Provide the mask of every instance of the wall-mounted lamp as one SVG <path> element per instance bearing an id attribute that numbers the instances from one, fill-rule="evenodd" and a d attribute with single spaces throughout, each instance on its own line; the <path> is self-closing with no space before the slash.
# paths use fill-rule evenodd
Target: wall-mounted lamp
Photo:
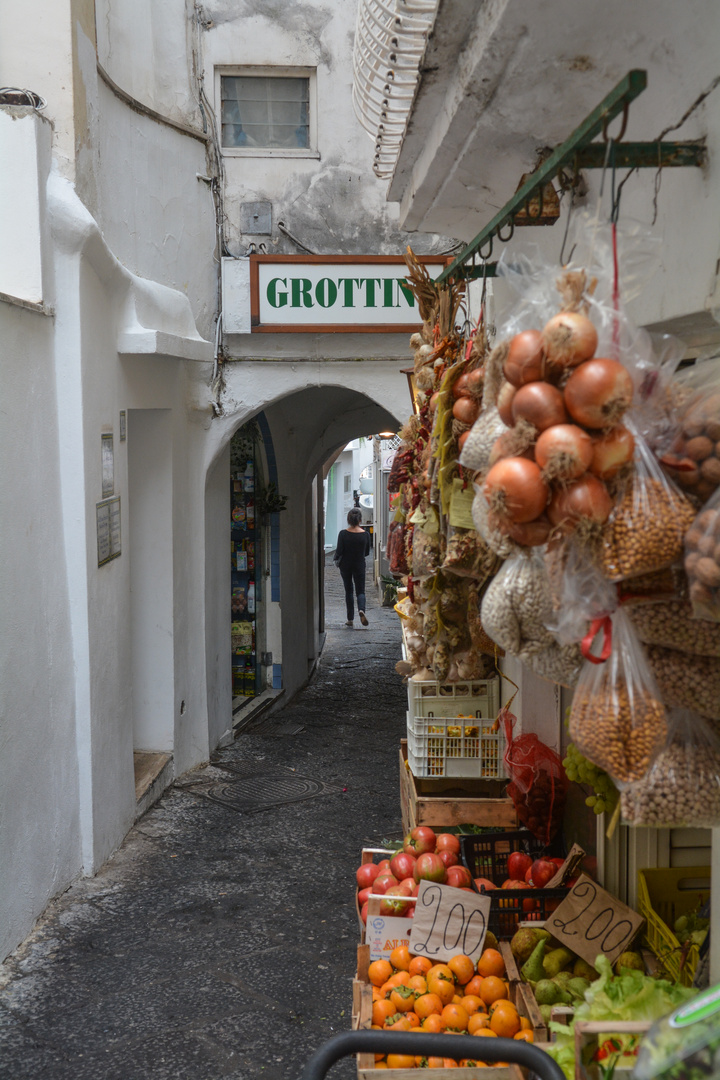
<path id="1" fill-rule="evenodd" d="M 380 438 L 384 438 L 387 439 L 391 438 L 395 436 L 396 432 L 392 431 L 384 431 L 378 433 Z"/>

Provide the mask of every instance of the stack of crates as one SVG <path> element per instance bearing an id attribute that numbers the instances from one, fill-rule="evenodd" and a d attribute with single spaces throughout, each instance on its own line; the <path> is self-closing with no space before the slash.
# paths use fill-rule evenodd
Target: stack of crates
<path id="1" fill-rule="evenodd" d="M 497 726 L 496 719 L 499 709 L 499 677 L 486 680 L 466 680 L 453 683 L 442 683 L 431 680 L 408 682 L 407 744 L 409 765 L 413 775 L 419 778 L 463 778 L 502 779 L 506 776 L 503 761 L 505 746 L 504 736 Z"/>

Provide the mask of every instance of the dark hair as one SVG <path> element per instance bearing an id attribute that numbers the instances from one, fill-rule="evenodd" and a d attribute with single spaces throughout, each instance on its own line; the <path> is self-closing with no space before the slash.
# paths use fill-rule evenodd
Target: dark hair
<path id="1" fill-rule="evenodd" d="M 353 526 L 360 526 L 362 519 L 362 513 L 360 509 L 356 508 L 352 508 L 348 513 L 347 518 L 348 525 Z"/>

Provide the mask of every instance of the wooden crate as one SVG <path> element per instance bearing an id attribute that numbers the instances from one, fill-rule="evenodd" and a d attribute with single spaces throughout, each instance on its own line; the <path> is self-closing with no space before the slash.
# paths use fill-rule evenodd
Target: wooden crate
<path id="1" fill-rule="evenodd" d="M 370 1029 L 372 1020 L 372 988 L 368 978 L 369 956 L 369 945 L 359 945 L 357 957 L 357 974 L 353 984 L 352 1030 Z M 388 1069 L 375 1071 L 374 1054 L 357 1054 L 357 1068 L 358 1080 L 378 1080 L 379 1075 L 390 1080 L 417 1080 L 418 1069 Z M 488 1066 L 482 1070 L 482 1080 L 524 1080 L 526 1072 L 514 1063 L 508 1066 Z M 477 1069 L 456 1067 L 451 1069 L 433 1069 L 433 1077 L 439 1080 L 477 1080 L 478 1073 Z M 468 1050 L 474 1049 L 472 1037 L 468 1036 Z"/>
<path id="2" fill-rule="evenodd" d="M 505 963 L 506 973 L 510 986 L 510 999 L 516 1007 L 521 1015 L 529 1019 L 532 1024 L 535 1042 L 548 1040 L 548 1030 L 530 987 L 522 981 L 516 961 L 512 953 L 509 942 L 501 941 L 498 946 Z"/>
<path id="3" fill-rule="evenodd" d="M 403 827 L 404 834 L 419 825 L 446 828 L 466 824 L 480 825 L 500 829 L 517 829 L 517 818 L 514 806 L 510 799 L 501 795 L 507 781 L 493 781 L 470 778 L 421 779 L 414 777 L 408 765 L 406 740 L 401 740 L 399 760 L 400 796 Z"/>

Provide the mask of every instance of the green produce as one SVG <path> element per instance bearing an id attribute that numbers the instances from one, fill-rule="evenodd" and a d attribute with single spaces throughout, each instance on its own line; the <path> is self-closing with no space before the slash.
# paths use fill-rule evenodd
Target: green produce
<path id="1" fill-rule="evenodd" d="M 550 1022 L 553 1006 L 549 1005 L 540 1005 L 539 1009 L 544 1022 L 547 1026 Z"/>
<path id="2" fill-rule="evenodd" d="M 634 1080 L 706 1080 L 720 1075 L 720 985 L 716 985 L 674 1011 L 671 1015 L 658 1021 L 643 1040 L 633 1074 Z"/>
<path id="3" fill-rule="evenodd" d="M 674 926 L 674 932 L 680 944 L 684 944 L 689 940 L 691 944 L 699 946 L 703 944 L 709 928 L 710 923 L 709 919 L 701 917 L 695 911 L 687 915 L 683 915 L 676 919 Z"/>
<path id="4" fill-rule="evenodd" d="M 572 970 L 565 969 L 561 971 L 555 976 L 554 976 L 552 981 L 562 989 L 566 990 L 570 981 L 574 978 L 574 974 Z"/>
<path id="5" fill-rule="evenodd" d="M 619 794 L 608 774 L 599 768 L 582 755 L 574 744 L 570 742 L 566 758 L 562 762 L 569 780 L 592 787 L 595 793 L 586 798 L 586 804 L 593 809 L 596 814 L 614 810 Z"/>
<path id="6" fill-rule="evenodd" d="M 534 995 L 538 1005 L 545 1005 L 552 1006 L 559 1002 L 562 991 L 560 987 L 553 981 L 548 979 L 542 979 L 534 986 Z"/>
<path id="7" fill-rule="evenodd" d="M 599 978 L 599 972 L 582 958 L 578 957 L 575 962 L 572 969 L 573 975 L 585 978 L 592 982 Z"/>
<path id="8" fill-rule="evenodd" d="M 587 979 L 580 977 L 574 977 L 567 983 L 567 992 L 572 995 L 573 999 L 580 1001 L 584 1000 L 586 991 L 588 990 L 591 984 Z"/>
<path id="9" fill-rule="evenodd" d="M 516 961 L 519 965 L 523 965 L 527 961 L 540 940 L 547 940 L 550 936 L 547 930 L 539 928 L 531 928 L 520 928 L 513 937 L 510 943 L 511 950 Z"/>
<path id="10" fill-rule="evenodd" d="M 584 1001 L 578 1004 L 573 1019 L 568 1026 L 552 1021 L 549 1028 L 557 1035 L 557 1041 L 544 1048 L 564 1070 L 568 1080 L 575 1080 L 575 1063 L 574 1023 L 585 1019 L 590 1021 L 657 1020 L 693 996 L 694 991 L 682 986 L 648 976 L 639 971 L 625 969 L 619 977 L 614 975 L 608 958 L 601 954 L 594 962 L 600 976 L 586 992 Z M 663 1080 L 699 1080 L 700 1074 L 674 1073 L 663 1076 Z M 607 1037 L 628 1040 L 631 1036 L 613 1035 L 609 1025 Z M 656 1074 L 647 1073 L 641 1077 L 636 1075 L 636 1080 L 648 1080 Z M 702 1074 L 706 1080 L 716 1074 L 706 1072 Z"/>
<path id="11" fill-rule="evenodd" d="M 543 960 L 546 946 L 546 939 L 541 939 L 526 962 L 522 967 L 520 973 L 523 980 L 533 987 L 537 983 L 546 977 L 543 964 Z"/>
<path id="12" fill-rule="evenodd" d="M 631 951 L 626 951 L 621 954 L 614 966 L 615 975 L 619 975 L 624 968 L 645 972 L 645 965 L 642 957 L 639 953 Z"/>
<path id="13" fill-rule="evenodd" d="M 559 947 L 551 951 L 544 956 L 543 965 L 546 976 L 551 979 L 555 977 L 560 971 L 568 967 L 569 964 L 575 960 L 575 954 L 570 950 L 564 947 Z"/>

